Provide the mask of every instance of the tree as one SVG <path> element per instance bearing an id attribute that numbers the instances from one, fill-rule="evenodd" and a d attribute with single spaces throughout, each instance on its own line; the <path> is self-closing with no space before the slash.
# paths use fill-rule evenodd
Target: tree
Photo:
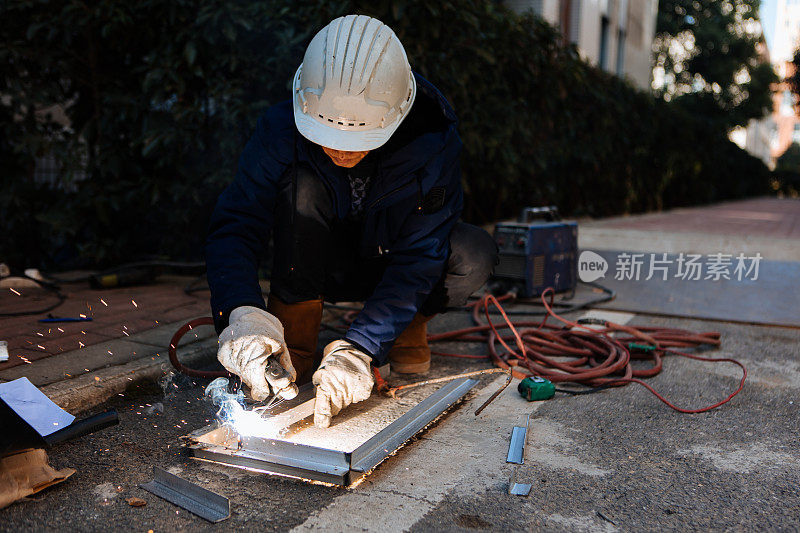
<path id="1" fill-rule="evenodd" d="M 290 2 L 283 0 L 97 0 L 8 0 L 0 5 L 0 137 L 0 259 L 13 265 L 51 267 L 104 266 L 154 257 L 199 259 L 208 216 L 219 193 L 231 181 L 238 157 L 259 115 L 269 105 L 291 97 L 291 81 L 311 37 L 334 17 L 351 12 L 372 15 L 390 25 L 404 44 L 413 68 L 440 88 L 455 108 L 464 145 L 461 168 L 466 192 L 464 219 L 481 224 L 507 217 L 527 205 L 557 205 L 564 214 L 610 215 L 760 194 L 768 182 L 767 167 L 729 141 L 725 130 L 583 61 L 574 45 L 565 46 L 556 29 L 532 14 L 516 15 L 495 0 L 309 0 Z M 59 180 L 43 181 L 34 170 L 42 154 L 57 161 Z M 49 120 L 47 109 L 60 105 L 67 121 Z"/>
<path id="2" fill-rule="evenodd" d="M 693 114 L 705 117 L 728 128 L 745 125 L 751 119 L 763 117 L 772 107 L 770 85 L 778 80 L 764 53 L 766 49 L 758 14 L 760 0 L 660 0 L 655 44 L 654 88 L 658 96 L 683 106 Z"/>

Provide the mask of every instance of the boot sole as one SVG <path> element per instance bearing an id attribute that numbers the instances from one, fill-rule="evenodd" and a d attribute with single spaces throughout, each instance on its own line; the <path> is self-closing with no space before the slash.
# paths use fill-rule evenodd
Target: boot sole
<path id="1" fill-rule="evenodd" d="M 430 360 L 418 363 L 398 363 L 390 362 L 391 372 L 401 374 L 416 374 L 429 372 L 430 367 Z"/>

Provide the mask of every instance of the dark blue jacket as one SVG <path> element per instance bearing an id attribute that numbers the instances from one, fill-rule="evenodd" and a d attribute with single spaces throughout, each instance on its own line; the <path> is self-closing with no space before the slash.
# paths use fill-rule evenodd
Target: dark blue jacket
<path id="1" fill-rule="evenodd" d="M 449 251 L 449 235 L 462 210 L 463 200 L 459 162 L 460 143 L 454 111 L 439 91 L 428 81 L 416 74 L 417 96 L 409 115 L 387 143 L 379 149 L 378 167 L 368 190 L 361 243 L 364 258 L 385 253 L 389 261 L 383 278 L 344 337 L 364 348 L 382 365 L 394 341 L 410 322 L 444 271 Z M 259 120 L 255 131 L 241 155 L 235 179 L 220 196 L 213 214 L 205 250 L 212 311 L 218 333 L 226 326 L 230 312 L 238 306 L 246 305 L 265 308 L 257 277 L 258 259 L 267 249 L 273 222 L 277 183 L 294 159 L 309 165 L 330 190 L 339 217 L 346 217 L 350 207 L 350 193 L 348 181 L 341 178 L 341 171 L 319 148 L 296 132 L 290 101 L 270 107 Z"/>

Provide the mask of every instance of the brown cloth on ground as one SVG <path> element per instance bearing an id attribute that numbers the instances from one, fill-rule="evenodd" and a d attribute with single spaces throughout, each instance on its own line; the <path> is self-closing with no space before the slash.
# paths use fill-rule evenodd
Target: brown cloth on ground
<path id="1" fill-rule="evenodd" d="M 36 493 L 52 485 L 62 482 L 77 471 L 72 468 L 65 468 L 61 470 L 56 470 L 49 465 L 46 452 L 42 449 L 28 449 L 11 454 L 0 459 L 0 509 L 28 496 Z"/>

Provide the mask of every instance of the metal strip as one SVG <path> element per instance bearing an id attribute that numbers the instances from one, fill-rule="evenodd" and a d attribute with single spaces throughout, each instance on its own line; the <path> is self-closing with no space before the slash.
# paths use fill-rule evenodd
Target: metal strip
<path id="1" fill-rule="evenodd" d="M 349 468 L 350 462 L 346 452 L 318 447 L 286 441 L 251 437 L 245 437 L 242 441 L 242 449 L 234 453 L 246 453 L 256 457 L 261 457 L 271 461 L 292 466 L 315 468 L 325 471 L 326 469 Z"/>
<path id="2" fill-rule="evenodd" d="M 517 483 L 515 482 L 510 485 L 509 494 L 512 495 L 526 496 L 529 494 L 533 484 Z"/>
<path id="3" fill-rule="evenodd" d="M 524 464 L 524 449 L 527 433 L 527 427 L 513 426 L 506 463 Z"/>
<path id="4" fill-rule="evenodd" d="M 210 426 L 211 430 L 204 433 L 195 432 L 184 438 L 190 454 L 198 458 L 221 462 L 237 466 L 333 483 L 345 484 L 350 462 L 348 455 L 344 452 L 278 440 L 253 437 L 242 438 L 242 446 L 232 446 L 226 437 L 225 428 Z"/>
<path id="5" fill-rule="evenodd" d="M 446 384 L 352 452 L 350 469 L 356 472 L 367 472 L 377 465 L 461 398 L 479 382 L 473 379 L 462 379 Z"/>
<path id="6" fill-rule="evenodd" d="M 198 446 L 189 446 L 189 453 L 196 458 L 267 473 L 277 474 L 341 485 L 349 485 L 349 467 L 339 467 L 328 465 L 306 463 L 299 461 L 295 464 L 284 464 L 272 461 L 270 457 L 246 452 L 227 452 L 214 448 L 205 448 Z"/>
<path id="7" fill-rule="evenodd" d="M 140 485 L 140 487 L 211 522 L 217 523 L 230 517 L 230 508 L 229 499 L 176 476 L 158 467 L 154 467 L 154 480 L 150 482 Z"/>

